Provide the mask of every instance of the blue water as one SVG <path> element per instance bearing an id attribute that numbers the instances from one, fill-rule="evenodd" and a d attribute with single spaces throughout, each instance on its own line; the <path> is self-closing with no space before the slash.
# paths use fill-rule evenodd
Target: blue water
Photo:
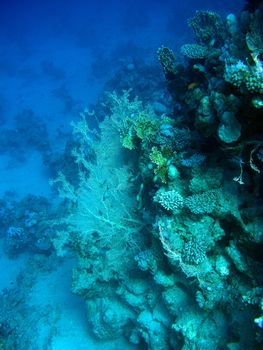
<path id="1" fill-rule="evenodd" d="M 187 0 L 182 1 L 132 0 L 87 1 L 83 0 L 69 1 L 10 1 L 1 1 L 0 8 L 0 127 L 1 131 L 0 146 L 0 242 L 1 247 L 0 264 L 1 268 L 0 287 L 2 310 L 0 314 L 0 344 L 7 340 L 7 349 L 73 349 L 147 349 L 147 345 L 138 345 L 130 343 L 122 336 L 114 340 L 100 341 L 94 338 L 91 331 L 89 314 L 85 309 L 85 300 L 71 293 L 71 274 L 76 262 L 74 254 L 70 253 L 65 257 L 57 257 L 50 241 L 53 233 L 47 222 L 57 216 L 57 206 L 63 205 L 58 195 L 49 185 L 49 179 L 54 178 L 61 168 L 68 176 L 78 170 L 64 150 L 71 146 L 72 121 L 77 122 L 81 111 L 85 108 L 99 110 L 98 103 L 102 98 L 104 90 L 132 89 L 134 81 L 123 78 L 137 70 L 144 72 L 145 66 L 152 67 L 146 72 L 157 78 L 157 86 L 164 87 L 165 81 L 156 53 L 161 44 L 173 49 L 179 63 L 184 61 L 179 49 L 184 43 L 193 42 L 192 32 L 187 25 L 187 20 L 195 15 L 196 10 L 212 10 L 225 17 L 230 13 L 238 14 L 244 5 L 244 0 L 229 1 Z M 151 100 L 151 95 L 144 91 L 142 75 L 140 83 L 135 89 Z M 90 115 L 90 125 L 97 128 L 97 121 Z M 14 338 L 19 339 L 14 347 Z"/>
<path id="2" fill-rule="evenodd" d="M 167 45 L 177 52 L 182 44 L 186 42 L 193 35 L 185 22 L 199 9 L 206 10 L 212 7 L 209 1 L 192 2 L 188 1 L 181 2 L 167 1 L 150 1 L 100 1 L 96 3 L 81 1 L 75 3 L 59 1 L 39 3 L 34 1 L 13 1 L 1 4 L 0 31 L 1 55 L 0 61 L 1 85 L 1 123 L 6 129 L 9 125 L 15 128 L 14 119 L 25 109 L 31 110 L 37 119 L 44 123 L 50 134 L 58 128 L 67 130 L 71 120 L 77 117 L 78 112 L 89 104 L 95 103 L 105 84 L 114 74 L 121 67 L 140 60 L 146 63 L 158 64 L 156 50 L 161 45 Z M 1 194 L 7 189 L 26 194 L 29 185 L 35 194 L 48 191 L 43 182 L 39 187 L 39 168 L 33 171 L 30 183 L 17 180 L 13 172 L 2 180 Z M 242 0 L 222 5 L 221 1 L 213 1 L 213 10 L 225 15 L 231 12 L 238 12 L 243 6 Z M 19 152 L 15 145 L 11 146 L 1 144 L 1 153 Z M 13 169 L 12 160 L 4 159 Z M 4 181 L 8 182 L 7 187 L 3 186 Z M 27 158 L 31 152 L 29 147 Z M 25 173 L 30 170 L 26 168 Z"/>

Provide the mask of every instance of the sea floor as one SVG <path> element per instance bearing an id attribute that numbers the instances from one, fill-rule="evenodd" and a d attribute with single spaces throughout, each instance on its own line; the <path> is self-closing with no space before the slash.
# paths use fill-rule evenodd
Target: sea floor
<path id="1" fill-rule="evenodd" d="M 54 256 L 47 256 L 39 255 L 31 256 L 27 254 L 22 255 L 14 259 L 9 258 L 4 254 L 1 239 L 0 256 L 1 274 L 0 293 L 6 296 L 5 300 L 10 303 L 10 317 L 14 317 L 17 321 L 16 336 L 20 341 L 21 346 L 17 349 L 55 350 L 59 350 L 63 349 L 68 350 L 77 349 L 82 350 L 93 350 L 108 349 L 106 350 L 136 349 L 124 339 L 120 338 L 110 341 L 98 341 L 93 337 L 89 328 L 89 323 L 84 300 L 71 293 L 71 272 L 75 262 L 73 258 L 62 260 Z"/>

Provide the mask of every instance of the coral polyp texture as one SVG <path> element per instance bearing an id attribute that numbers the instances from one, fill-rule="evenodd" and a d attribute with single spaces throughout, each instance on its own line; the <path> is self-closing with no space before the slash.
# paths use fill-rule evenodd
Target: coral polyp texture
<path id="1" fill-rule="evenodd" d="M 197 42 L 182 47 L 186 62 L 178 64 L 171 49 L 162 46 L 158 51 L 158 57 L 163 68 L 171 98 L 170 112 L 160 114 L 129 91 L 108 93 L 104 98 L 105 117 L 96 131 L 89 129 L 87 114 L 83 113 L 81 121 L 74 125 L 75 147 L 72 153 L 78 165 L 79 179 L 76 187 L 62 174 L 53 181 L 68 205 L 68 214 L 52 223 L 57 233 L 53 243 L 60 255 L 65 255 L 70 249 L 78 257 L 78 265 L 74 268 L 72 291 L 85 299 L 92 332 L 100 339 L 113 339 L 124 335 L 133 345 L 150 350 L 193 349 L 258 349 L 262 348 L 263 308 L 263 285 L 262 255 L 263 233 L 262 172 L 263 168 L 262 49 L 262 11 L 243 12 L 237 17 L 231 14 L 225 19 L 213 12 L 199 11 L 189 22 Z"/>

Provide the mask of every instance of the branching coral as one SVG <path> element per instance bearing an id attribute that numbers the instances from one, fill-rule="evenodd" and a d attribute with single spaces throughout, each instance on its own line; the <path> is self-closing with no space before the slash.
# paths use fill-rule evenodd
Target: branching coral
<path id="1" fill-rule="evenodd" d="M 173 214 L 179 213 L 181 208 L 182 209 L 184 202 L 183 198 L 180 193 L 174 190 L 168 191 L 163 191 L 162 189 L 158 191 L 154 197 L 154 200 L 167 210 L 169 211 L 169 210 L 173 212 Z"/>
<path id="2" fill-rule="evenodd" d="M 229 82 L 240 89 L 241 92 L 246 93 L 263 94 L 263 65 L 260 61 L 255 66 L 245 64 L 241 60 L 236 63 L 232 64 L 226 64 L 224 78 Z"/>
<path id="3" fill-rule="evenodd" d="M 185 204 L 190 211 L 195 214 L 199 214 L 212 213 L 216 207 L 217 204 L 221 195 L 221 191 L 218 189 L 214 189 L 216 190 L 212 190 L 199 194 L 195 194 L 186 198 L 185 203 Z"/>
<path id="4" fill-rule="evenodd" d="M 191 59 L 202 59 L 207 57 L 209 49 L 205 46 L 200 45 L 196 44 L 186 44 L 181 47 L 181 53 L 185 56 Z"/>

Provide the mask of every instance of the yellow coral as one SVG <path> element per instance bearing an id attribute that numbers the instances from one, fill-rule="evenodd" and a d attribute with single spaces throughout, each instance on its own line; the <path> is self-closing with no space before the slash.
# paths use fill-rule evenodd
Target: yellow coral
<path id="1" fill-rule="evenodd" d="M 135 146 L 133 141 L 133 137 L 129 134 L 125 135 L 125 136 L 121 138 L 121 142 L 123 147 L 128 149 L 131 150 L 135 149 Z"/>
<path id="2" fill-rule="evenodd" d="M 168 170 L 167 163 L 167 159 L 157 147 L 152 147 L 151 153 L 150 153 L 149 157 L 152 162 L 157 166 L 154 170 L 155 175 L 156 175 L 160 178 L 163 183 L 166 183 L 167 181 L 167 174 Z"/>

